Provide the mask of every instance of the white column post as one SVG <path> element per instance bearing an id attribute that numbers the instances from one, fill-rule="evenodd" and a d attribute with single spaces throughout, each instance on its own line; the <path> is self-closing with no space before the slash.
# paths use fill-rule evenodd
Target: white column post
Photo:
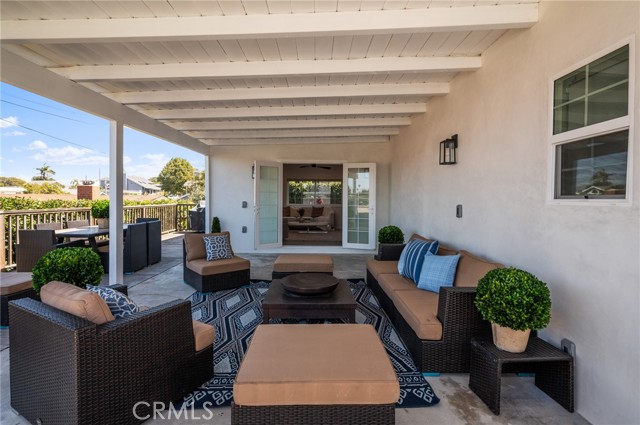
<path id="1" fill-rule="evenodd" d="M 111 285 L 123 283 L 123 170 L 123 123 L 116 121 L 110 121 L 109 169 L 109 179 L 110 183 L 109 196 L 109 283 Z"/>
<path id="2" fill-rule="evenodd" d="M 205 155 L 205 198 L 206 202 L 205 219 L 205 233 L 210 232 L 213 215 L 213 185 L 211 179 L 211 174 L 213 167 L 213 157 L 210 153 L 209 155 Z"/>

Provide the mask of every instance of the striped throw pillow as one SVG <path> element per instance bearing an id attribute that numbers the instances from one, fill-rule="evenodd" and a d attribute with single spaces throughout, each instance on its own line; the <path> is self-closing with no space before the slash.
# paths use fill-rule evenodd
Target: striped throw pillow
<path id="1" fill-rule="evenodd" d="M 425 256 L 417 287 L 421 289 L 437 293 L 439 293 L 440 287 L 452 287 L 455 279 L 457 265 L 460 258 L 460 254 L 444 256 L 433 255 L 429 251 Z"/>
<path id="2" fill-rule="evenodd" d="M 438 250 L 439 242 L 435 241 L 411 240 L 404 248 L 399 259 L 398 270 L 401 275 L 417 283 L 419 279 L 426 253 L 429 252 L 436 254 Z"/>

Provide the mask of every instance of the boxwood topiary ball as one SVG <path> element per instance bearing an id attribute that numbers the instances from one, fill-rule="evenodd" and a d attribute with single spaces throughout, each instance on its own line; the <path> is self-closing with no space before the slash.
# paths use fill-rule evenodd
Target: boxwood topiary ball
<path id="1" fill-rule="evenodd" d="M 55 249 L 49 252 L 39 259 L 32 270 L 32 281 L 35 292 L 39 294 L 41 287 L 51 281 L 62 281 L 83 288 L 88 284 L 98 285 L 101 281 L 104 272 L 99 255 L 88 248 L 74 247 Z"/>

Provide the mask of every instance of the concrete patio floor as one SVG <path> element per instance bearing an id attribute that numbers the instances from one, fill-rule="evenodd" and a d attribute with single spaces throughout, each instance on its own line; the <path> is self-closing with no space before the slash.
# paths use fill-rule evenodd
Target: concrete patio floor
<path id="1" fill-rule="evenodd" d="M 533 378 L 505 375 L 502 379 L 501 415 L 495 416 L 468 387 L 469 374 L 443 374 L 439 376 L 428 376 L 427 379 L 440 399 L 440 404 L 426 408 L 406 408 L 396 409 L 396 425 L 421 424 L 441 425 L 450 424 L 535 424 L 580 425 L 589 423 L 578 414 L 568 412 L 534 385 Z M 140 305 L 154 306 L 176 299 L 185 299 L 195 291 L 182 281 L 182 234 L 163 235 L 162 259 L 160 263 L 124 277 L 124 283 L 128 285 L 130 297 Z M 10 345 L 8 329 L 0 329 L 0 425 L 29 424 L 26 420 L 13 412 L 10 407 L 9 380 L 9 369 Z M 223 425 L 231 423 L 229 407 L 211 409 L 210 413 L 204 410 L 191 412 L 189 420 L 163 417 L 149 420 L 144 424 L 182 424 L 186 423 Z M 365 262 L 372 254 L 360 254 L 352 250 L 341 254 L 333 254 L 335 276 L 342 278 L 365 278 Z M 238 254 L 251 261 L 251 279 L 270 279 L 276 253 L 262 254 Z M 109 281 L 105 275 L 104 282 Z"/>

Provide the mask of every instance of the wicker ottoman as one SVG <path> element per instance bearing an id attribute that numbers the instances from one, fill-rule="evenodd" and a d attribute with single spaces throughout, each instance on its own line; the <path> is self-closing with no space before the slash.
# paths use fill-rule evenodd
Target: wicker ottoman
<path id="1" fill-rule="evenodd" d="M 393 368 L 380 339 L 372 326 L 359 324 L 322 324 L 304 325 L 291 324 L 287 325 L 258 325 L 234 382 L 234 399 L 231 412 L 231 424 L 395 424 L 395 404 L 399 398 L 399 384 Z"/>
<path id="2" fill-rule="evenodd" d="M 274 263 L 272 279 L 279 279 L 292 274 L 301 273 L 321 273 L 333 275 L 333 261 L 331 255 L 313 254 L 283 254 L 278 256 Z"/>
<path id="3" fill-rule="evenodd" d="M 9 272 L 0 274 L 0 326 L 9 326 L 8 307 L 8 302 L 14 300 L 27 297 L 34 298 L 36 295 L 32 285 L 32 276 L 31 272 Z"/>

